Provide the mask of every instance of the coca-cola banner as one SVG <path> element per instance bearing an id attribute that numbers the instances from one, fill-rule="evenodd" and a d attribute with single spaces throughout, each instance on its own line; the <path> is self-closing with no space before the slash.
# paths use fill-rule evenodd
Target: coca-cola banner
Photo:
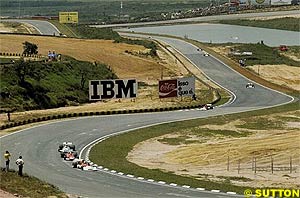
<path id="1" fill-rule="evenodd" d="M 166 98 L 173 97 L 177 97 L 177 79 L 174 79 L 170 80 L 163 80 L 159 81 L 159 98 Z"/>
<path id="2" fill-rule="evenodd" d="M 183 96 L 193 96 L 195 93 L 195 78 L 193 77 L 186 77 L 184 78 L 167 80 L 163 80 L 159 81 L 159 98 L 165 98 Z"/>

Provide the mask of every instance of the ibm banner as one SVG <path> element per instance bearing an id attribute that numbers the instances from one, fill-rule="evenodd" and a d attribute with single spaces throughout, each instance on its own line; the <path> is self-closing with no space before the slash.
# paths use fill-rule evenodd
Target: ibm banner
<path id="1" fill-rule="evenodd" d="M 90 80 L 89 83 L 89 99 L 92 100 L 115 99 L 114 98 L 118 99 L 125 98 L 136 98 L 137 96 L 137 90 L 138 84 L 136 79 L 132 79 L 126 80 L 116 79 L 118 80 Z"/>
<path id="2" fill-rule="evenodd" d="M 165 98 L 183 96 L 193 96 L 195 93 L 195 78 L 193 77 L 186 77 L 184 78 L 167 80 L 163 80 L 159 81 L 159 98 Z"/>

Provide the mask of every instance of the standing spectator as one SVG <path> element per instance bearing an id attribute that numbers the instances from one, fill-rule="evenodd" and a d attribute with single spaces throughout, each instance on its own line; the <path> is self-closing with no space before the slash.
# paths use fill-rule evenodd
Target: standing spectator
<path id="1" fill-rule="evenodd" d="M 9 170 L 10 156 L 11 156 L 9 152 L 10 151 L 6 151 L 4 155 L 5 161 L 6 168 L 5 166 L 5 169 L 7 173 Z"/>
<path id="2" fill-rule="evenodd" d="M 19 169 L 18 174 L 19 176 L 23 176 L 23 170 L 24 162 L 21 155 L 20 157 L 19 155 L 19 159 L 16 160 L 16 164 L 17 164 Z"/>

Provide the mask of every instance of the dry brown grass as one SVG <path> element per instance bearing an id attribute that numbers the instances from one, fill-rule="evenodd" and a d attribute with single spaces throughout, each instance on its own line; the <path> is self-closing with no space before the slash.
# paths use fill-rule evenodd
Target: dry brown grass
<path id="1" fill-rule="evenodd" d="M 172 145 L 158 141 L 167 138 L 177 138 L 187 134 L 174 132 L 175 133 L 154 138 L 138 144 L 134 148 L 128 155 L 127 159 L 140 166 L 155 169 L 156 168 L 174 172 L 180 175 L 187 175 L 203 179 L 209 179 L 215 181 L 219 181 L 227 177 L 241 177 L 248 178 L 246 182 L 231 180 L 233 184 L 257 187 L 268 186 L 294 188 L 299 188 L 300 148 L 299 144 L 300 140 L 300 133 L 299 122 L 292 122 L 286 121 L 284 127 L 279 129 L 260 130 L 241 128 L 238 126 L 246 122 L 243 120 L 238 120 L 222 125 L 211 125 L 199 126 L 199 132 L 201 135 L 201 129 L 208 128 L 212 130 L 228 130 L 240 132 L 251 132 L 251 135 L 246 137 L 231 137 L 219 135 L 217 136 L 189 136 L 188 138 L 198 142 L 188 144 Z M 290 157 L 292 157 L 292 164 L 297 169 L 290 174 L 288 170 L 282 171 L 275 171 L 273 175 L 270 169 L 266 172 L 258 171 L 256 175 L 252 170 L 252 160 L 254 156 L 257 158 L 257 167 L 270 166 L 271 156 L 273 157 L 275 167 L 280 166 L 289 167 Z M 275 120 L 285 117 L 296 119 L 300 112 L 298 111 L 276 114 L 269 116 L 262 116 L 255 119 L 264 119 L 266 118 Z M 230 158 L 230 168 L 227 172 L 227 161 L 228 155 Z M 238 160 L 240 160 L 240 166 L 241 170 L 238 174 Z"/>
<path id="2" fill-rule="evenodd" d="M 263 78 L 269 81 L 282 86 L 288 87 L 295 90 L 300 91 L 300 80 L 299 76 L 300 72 L 300 67 L 293 67 L 285 65 L 255 65 L 248 68 L 255 72 L 259 71 L 259 75 Z"/>
<path id="3" fill-rule="evenodd" d="M 90 61 L 92 62 L 97 61 L 105 63 L 112 67 L 112 68 L 120 78 L 130 78 L 134 77 L 141 81 L 147 79 L 150 81 L 155 81 L 160 78 L 160 66 L 155 59 L 142 58 L 126 54 L 124 50 L 145 50 L 145 47 L 125 44 L 115 43 L 109 40 L 92 40 L 69 38 L 42 37 L 38 36 L 29 36 L 7 35 L 0 35 L 1 45 L 1 52 L 22 53 L 23 49 L 21 44 L 26 41 L 37 44 L 39 48 L 39 53 L 46 56 L 49 50 L 62 54 L 71 56 L 79 60 Z"/>

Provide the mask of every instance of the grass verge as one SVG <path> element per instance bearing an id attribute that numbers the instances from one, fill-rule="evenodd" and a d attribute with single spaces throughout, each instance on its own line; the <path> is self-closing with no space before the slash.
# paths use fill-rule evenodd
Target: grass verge
<path id="1" fill-rule="evenodd" d="M 12 170 L 8 171 L 10 172 L 0 171 L 0 176 L 1 180 L 0 184 L 0 188 L 5 191 L 15 194 L 21 195 L 25 197 L 38 198 L 42 197 L 55 196 L 59 198 L 66 198 L 67 196 L 66 194 L 61 191 L 56 187 L 40 180 L 35 177 L 26 174 L 25 173 L 23 177 L 18 176 L 17 172 Z"/>
<path id="2" fill-rule="evenodd" d="M 141 177 L 154 179 L 157 181 L 161 180 L 170 183 L 176 183 L 180 185 L 189 185 L 192 187 L 203 187 L 209 190 L 214 189 L 220 189 L 223 191 L 232 191 L 242 193 L 247 187 L 236 186 L 229 183 L 198 180 L 187 176 L 179 176 L 171 173 L 156 169 L 149 169 L 141 167 L 126 160 L 127 155 L 137 143 L 156 137 L 177 131 L 183 130 L 207 124 L 207 123 L 211 124 L 220 125 L 237 119 L 248 118 L 252 116 L 258 116 L 276 113 L 292 111 L 300 108 L 298 103 L 297 102 L 277 107 L 255 111 L 241 113 L 208 118 L 191 120 L 158 125 L 151 127 L 137 130 L 110 138 L 93 147 L 90 153 L 90 158 L 93 162 L 108 168 L 121 171 L 127 174 L 132 174 Z M 261 126 L 259 122 L 257 127 Z"/>

